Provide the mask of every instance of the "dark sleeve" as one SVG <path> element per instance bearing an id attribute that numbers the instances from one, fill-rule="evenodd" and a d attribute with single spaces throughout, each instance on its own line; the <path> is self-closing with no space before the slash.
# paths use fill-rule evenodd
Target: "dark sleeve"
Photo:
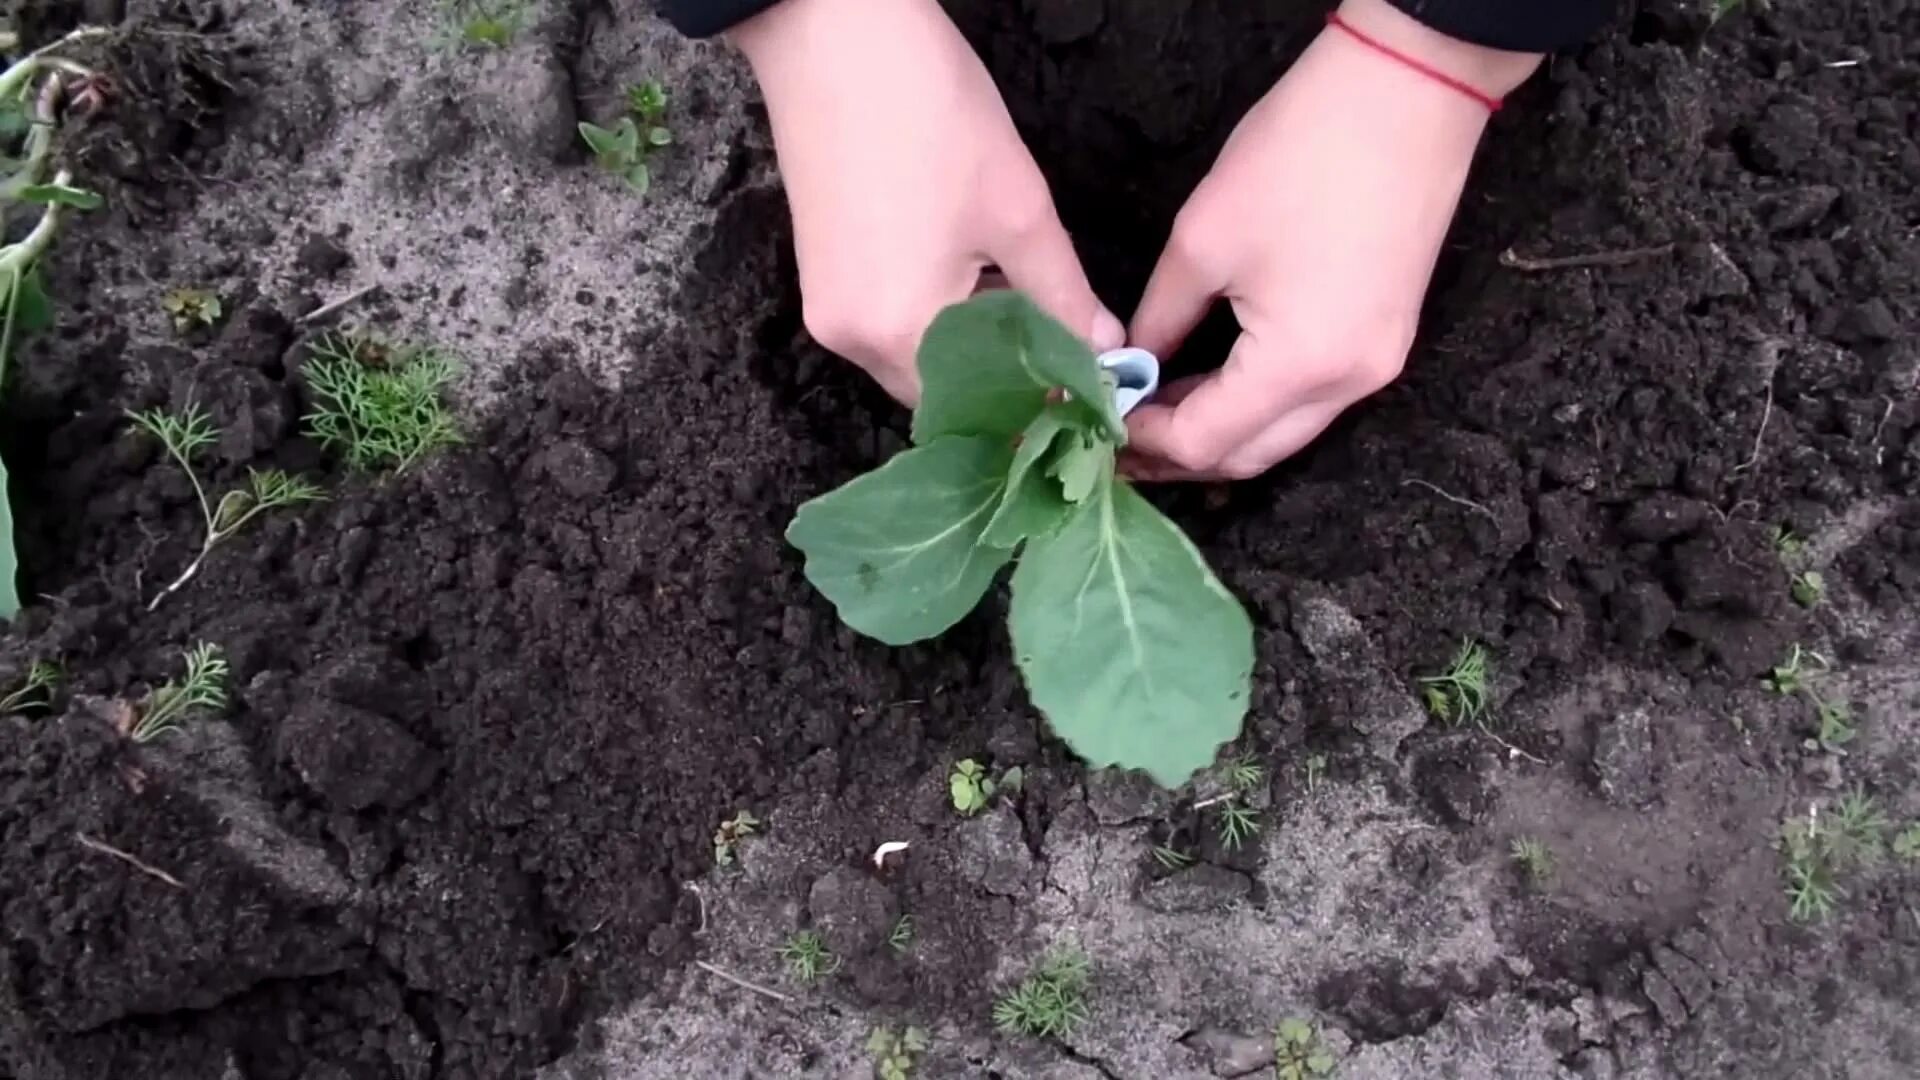
<path id="1" fill-rule="evenodd" d="M 1615 14 L 1618 0 L 1390 0 L 1396 7 L 1443 34 L 1485 47 L 1525 52 L 1547 52 L 1581 43 L 1599 31 Z"/>
<path id="2" fill-rule="evenodd" d="M 710 37 L 774 5 L 778 0 L 658 0 L 657 7 L 661 14 L 684 35 L 697 38 Z"/>

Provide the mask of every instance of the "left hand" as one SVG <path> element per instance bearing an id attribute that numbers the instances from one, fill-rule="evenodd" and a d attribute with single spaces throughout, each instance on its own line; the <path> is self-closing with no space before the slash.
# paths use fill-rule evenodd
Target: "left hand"
<path id="1" fill-rule="evenodd" d="M 1174 353 L 1217 298 L 1229 300 L 1242 332 L 1221 370 L 1176 382 L 1130 415 L 1126 472 L 1145 481 L 1242 479 L 1257 476 L 1315 439 L 1343 410 L 1397 378 L 1410 349 L 1426 289 L 1490 114 L 1487 106 L 1329 26 L 1238 126 L 1213 169 L 1181 211 L 1131 326 L 1131 343 L 1165 358 Z M 1505 96 L 1536 68 L 1541 57 L 1482 48 L 1435 32 L 1381 0 L 1346 0 L 1339 11 L 1349 25 L 1492 96 Z"/>

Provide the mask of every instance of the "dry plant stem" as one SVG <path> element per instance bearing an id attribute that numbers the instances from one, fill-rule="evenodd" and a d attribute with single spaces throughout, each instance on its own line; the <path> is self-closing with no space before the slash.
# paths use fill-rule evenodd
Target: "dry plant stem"
<path id="1" fill-rule="evenodd" d="M 1433 484 L 1419 479 L 1409 479 L 1402 482 L 1402 486 L 1417 486 L 1426 489 L 1455 504 L 1478 512 L 1484 515 L 1498 527 L 1499 519 L 1494 513 L 1482 504 L 1456 496 Z"/>
<path id="2" fill-rule="evenodd" d="M 1543 766 L 1549 764 L 1545 760 L 1520 749 L 1502 738 L 1490 730 L 1483 722 L 1476 725 L 1480 731 L 1490 739 L 1508 751 L 1509 755 L 1513 757 L 1519 757 Z"/>
<path id="3" fill-rule="evenodd" d="M 374 283 L 353 291 L 310 312 L 297 321 L 303 326 L 320 320 L 382 289 L 381 283 Z"/>
<path id="4" fill-rule="evenodd" d="M 1512 247 L 1504 251 L 1499 257 L 1500 265 L 1523 272 L 1544 272 L 1571 269 L 1615 267 L 1672 254 L 1677 246 L 1673 242 L 1640 248 L 1552 257 L 1531 258 L 1519 255 Z"/>
<path id="5" fill-rule="evenodd" d="M 1777 364 L 1769 373 L 1763 408 L 1763 413 L 1750 456 L 1747 460 L 1735 466 L 1733 472 L 1741 472 L 1747 470 L 1757 463 L 1762 452 L 1763 442 L 1770 420 L 1774 397 L 1774 377 L 1777 372 Z"/>
<path id="6" fill-rule="evenodd" d="M 74 836 L 77 842 L 89 849 L 124 862 L 138 870 L 163 882 L 177 889 L 185 890 L 187 886 L 176 877 L 128 853 L 82 833 L 76 832 Z"/>
<path id="7" fill-rule="evenodd" d="M 793 1000 L 790 996 L 749 981 L 724 970 L 708 962 L 695 960 L 693 965 L 738 987 L 790 1005 Z"/>

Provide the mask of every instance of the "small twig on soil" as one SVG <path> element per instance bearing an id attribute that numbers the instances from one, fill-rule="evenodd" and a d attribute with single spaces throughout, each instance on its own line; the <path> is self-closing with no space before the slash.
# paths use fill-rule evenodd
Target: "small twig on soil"
<path id="1" fill-rule="evenodd" d="M 708 927 L 707 909 L 704 894 L 695 882 L 685 882 L 684 887 L 695 895 L 698 902 L 699 918 L 699 924 L 694 936 L 704 935 Z"/>
<path id="2" fill-rule="evenodd" d="M 313 323 L 334 313 L 381 289 L 381 284 L 376 282 L 347 294 L 316 309 L 297 320 L 302 325 Z"/>
<path id="3" fill-rule="evenodd" d="M 1875 465 L 1879 466 L 1884 464 L 1885 449 L 1881 444 L 1881 439 L 1895 406 L 1894 398 L 1885 397 L 1886 407 L 1875 429 L 1869 445 L 1875 449 Z"/>
<path id="4" fill-rule="evenodd" d="M 696 960 L 693 965 L 741 988 L 790 1005 L 793 999 L 789 996 L 734 975 L 708 962 Z"/>
<path id="5" fill-rule="evenodd" d="M 128 853 L 82 833 L 77 832 L 73 835 L 79 843 L 90 849 L 122 861 L 145 873 L 178 889 L 184 890 L 188 887 L 176 877 Z"/>
<path id="6" fill-rule="evenodd" d="M 1774 396 L 1774 385 L 1777 368 L 1777 362 L 1770 371 L 1764 400 L 1763 413 L 1750 456 L 1746 461 L 1734 467 L 1733 472 L 1743 472 L 1757 463 L 1761 454 L 1764 438 L 1770 419 Z"/>
<path id="7" fill-rule="evenodd" d="M 1237 798 L 1238 792 L 1229 792 L 1194 802 L 1192 809 L 1198 811 L 1213 805 L 1231 801 Z"/>
<path id="8" fill-rule="evenodd" d="M 1484 515 L 1498 527 L 1500 523 L 1498 518 L 1490 509 L 1474 501 L 1458 497 L 1431 483 L 1418 479 L 1409 479 L 1402 482 L 1402 486 L 1416 486 L 1424 488 L 1457 505 L 1474 510 Z"/>
<path id="9" fill-rule="evenodd" d="M 1483 723 L 1477 725 L 1482 733 L 1507 750 L 1510 756 L 1516 756 L 1544 766 L 1550 764 L 1543 759 L 1518 748 L 1494 733 Z"/>
<path id="10" fill-rule="evenodd" d="M 1524 257 L 1511 248 L 1500 253 L 1499 261 L 1502 266 L 1524 272 L 1543 272 L 1556 270 L 1621 266 L 1644 260 L 1669 256 L 1677 247 L 1673 242 L 1646 247 L 1552 257 Z"/>

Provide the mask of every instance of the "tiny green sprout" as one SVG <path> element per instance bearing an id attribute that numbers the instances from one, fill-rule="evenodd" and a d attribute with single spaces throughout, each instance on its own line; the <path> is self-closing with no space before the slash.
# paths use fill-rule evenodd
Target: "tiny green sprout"
<path id="1" fill-rule="evenodd" d="M 1306 787 L 1309 793 L 1313 792 L 1317 787 L 1319 780 L 1324 776 L 1327 766 L 1327 759 L 1325 755 L 1317 753 L 1308 756 L 1303 763 Z"/>
<path id="2" fill-rule="evenodd" d="M 1431 714 L 1445 723 L 1479 722 L 1488 706 L 1488 655 L 1484 646 L 1471 640 L 1463 640 L 1444 673 L 1418 679 L 1426 706 Z"/>
<path id="3" fill-rule="evenodd" d="M 743 839 L 756 833 L 761 821 L 749 811 L 741 810 L 721 824 L 714 835 L 713 841 L 715 865 L 723 867 L 734 864 L 737 847 Z"/>
<path id="4" fill-rule="evenodd" d="M 443 48 L 470 49 L 506 49 L 528 23 L 529 7 L 527 0 L 439 0 L 440 26 L 436 34 L 437 43 Z"/>
<path id="5" fill-rule="evenodd" d="M 886 939 L 888 947 L 897 954 L 904 954 L 911 946 L 915 938 L 916 928 L 913 915 L 903 913 L 895 922 Z"/>
<path id="6" fill-rule="evenodd" d="M 233 537 L 259 516 L 272 510 L 324 500 L 324 495 L 316 485 L 276 469 L 248 471 L 248 485 L 225 492 L 217 502 L 212 501 L 195 468 L 194 457 L 218 440 L 218 431 L 197 404 L 189 403 L 185 410 L 177 414 L 158 409 L 127 413 L 135 425 L 158 440 L 186 475 L 194 491 L 202 517 L 203 537 L 200 549 L 179 576 L 152 599 L 148 610 L 153 610 L 194 578 L 216 547 Z"/>
<path id="7" fill-rule="evenodd" d="M 1894 835 L 1890 846 L 1895 857 L 1906 864 L 1920 862 L 1920 820 L 1909 824 Z"/>
<path id="8" fill-rule="evenodd" d="M 24 711 L 30 708 L 46 708 L 51 705 L 54 694 L 63 678 L 61 668 L 55 663 L 43 661 L 33 661 L 19 686 L 15 690 L 0 697 L 0 716 Z"/>
<path id="9" fill-rule="evenodd" d="M 1790 592 L 1793 600 L 1802 607 L 1810 609 L 1819 606 L 1825 595 L 1824 577 L 1820 572 L 1810 570 L 1794 574 L 1790 583 Z"/>
<path id="10" fill-rule="evenodd" d="M 1851 707 L 1844 701 L 1816 700 L 1817 729 L 1810 748 L 1836 753 L 1856 737 L 1857 731 L 1854 725 Z"/>
<path id="11" fill-rule="evenodd" d="M 1829 662 L 1819 653 L 1804 649 L 1800 644 L 1796 643 L 1791 646 L 1787 655 L 1781 664 L 1774 666 L 1763 679 L 1763 685 L 1773 693 L 1783 696 L 1788 696 L 1804 690 L 1814 677 L 1830 668 Z"/>
<path id="12" fill-rule="evenodd" d="M 1536 888 L 1543 887 L 1551 880 L 1555 865 L 1552 852 L 1544 842 L 1536 838 L 1523 836 L 1514 839 L 1510 846 L 1510 856 L 1529 884 Z"/>
<path id="13" fill-rule="evenodd" d="M 651 161 L 654 154 L 673 143 L 674 138 L 665 118 L 669 98 L 667 90 L 658 82 L 649 81 L 629 87 L 627 91 L 627 113 L 609 127 L 586 122 L 578 124 L 579 133 L 602 170 L 623 180 L 638 194 L 645 195 L 650 189 L 652 180 Z"/>
<path id="14" fill-rule="evenodd" d="M 1167 871 L 1178 871 L 1193 864 L 1195 858 L 1190 854 L 1169 844 L 1154 844 L 1150 850 L 1150 854 L 1156 863 Z"/>
<path id="15" fill-rule="evenodd" d="M 973 816 L 985 808 L 996 790 L 994 782 L 988 777 L 983 767 L 973 759 L 963 759 L 957 763 L 949 777 L 950 797 L 954 809 L 963 816 Z"/>
<path id="16" fill-rule="evenodd" d="M 441 398 L 459 370 L 452 356 L 426 345 L 392 345 L 358 334 L 328 334 L 314 345 L 303 374 L 315 397 L 313 411 L 305 418 L 310 433 L 324 448 L 343 453 L 350 468 L 366 473 L 386 469 L 404 473 L 433 451 L 460 444 L 464 440 Z"/>
<path id="17" fill-rule="evenodd" d="M 223 305 L 218 295 L 210 290 L 195 288 L 178 288 L 169 292 L 162 300 L 162 306 L 176 333 L 184 335 L 196 329 L 213 326 L 223 317 Z"/>
<path id="18" fill-rule="evenodd" d="M 1773 549 L 1782 560 L 1796 560 L 1804 551 L 1806 542 L 1789 527 L 1783 524 L 1775 526 L 1771 533 L 1770 542 Z"/>
<path id="19" fill-rule="evenodd" d="M 926 1031 L 911 1025 L 898 1032 L 883 1025 L 873 1031 L 866 1044 L 868 1052 L 873 1058 L 879 1080 L 910 1080 L 919 1055 L 927 1051 L 929 1040 Z"/>
<path id="20" fill-rule="evenodd" d="M 226 682 L 230 668 L 217 646 L 201 642 L 183 654 L 185 673 L 183 678 L 169 681 L 151 692 L 133 717 L 126 733 L 134 742 L 144 744 L 180 729 L 182 720 L 194 709 L 219 710 L 227 704 Z"/>
<path id="21" fill-rule="evenodd" d="M 1218 834 L 1222 846 L 1231 851 L 1239 849 L 1259 828 L 1259 816 L 1257 811 L 1235 799 L 1228 799 L 1218 804 Z"/>
<path id="22" fill-rule="evenodd" d="M 838 970 L 839 960 L 829 949 L 820 933 L 814 930 L 803 930 L 795 933 L 784 942 L 778 952 L 788 971 L 794 978 L 803 983 L 811 983 Z"/>
<path id="23" fill-rule="evenodd" d="M 669 101 L 669 94 L 665 87 L 657 81 L 650 80 L 628 87 L 626 92 L 628 111 L 636 120 L 645 125 L 658 126 L 664 121 Z M 665 146 L 670 140 L 670 135 L 656 144 Z"/>
<path id="24" fill-rule="evenodd" d="M 1088 1019 L 1085 1000 L 1091 981 L 1090 966 L 1084 954 L 1074 948 L 1051 950 L 1020 983 L 996 1001 L 992 1015 L 996 1027 L 1004 1033 L 1039 1038 L 1063 1037 Z"/>
<path id="25" fill-rule="evenodd" d="M 1301 1018 L 1289 1017 L 1276 1026 L 1274 1038 L 1276 1080 L 1309 1080 L 1313 1077 L 1332 1076 L 1336 1063 L 1332 1053 L 1313 1024 Z"/>
<path id="26" fill-rule="evenodd" d="M 1265 779 L 1265 771 L 1257 756 L 1249 751 L 1236 756 L 1224 765 L 1224 780 L 1227 787 L 1236 793 L 1246 793 L 1260 786 Z"/>

